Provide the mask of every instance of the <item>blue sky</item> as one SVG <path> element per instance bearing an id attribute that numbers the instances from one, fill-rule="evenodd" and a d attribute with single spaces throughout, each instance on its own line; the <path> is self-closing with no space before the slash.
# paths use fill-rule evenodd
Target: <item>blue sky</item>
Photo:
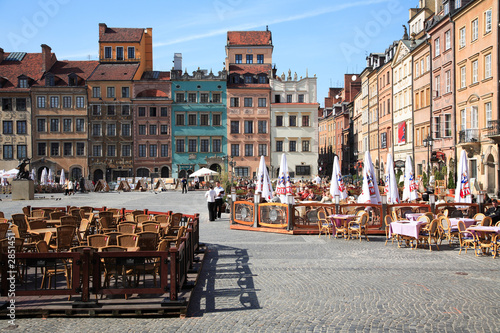
<path id="1" fill-rule="evenodd" d="M 315 1 L 291 0 L 209 0 L 175 1 L 163 0 L 149 1 L 41 0 L 5 1 L 1 0 L 0 12 L 6 14 L 2 16 L 2 27 L 0 35 L 0 47 L 7 51 L 41 52 L 40 44 L 48 44 L 60 60 L 97 60 L 98 46 L 98 23 L 105 23 L 110 27 L 153 28 L 153 40 L 154 70 L 169 71 L 172 67 L 173 54 L 179 52 L 183 54 L 183 66 L 190 72 L 198 68 L 211 69 L 215 72 L 222 69 L 225 56 L 226 32 L 230 30 L 264 30 L 268 24 L 272 34 L 274 47 L 273 60 L 280 74 L 290 70 L 304 77 L 307 69 L 310 76 L 316 74 L 318 78 L 318 101 L 322 104 L 330 86 L 341 86 L 344 73 L 361 72 L 365 66 L 365 56 L 371 52 L 384 52 L 388 45 L 403 35 L 402 25 L 408 22 L 408 9 L 417 5 L 417 0 L 345 0 Z"/>

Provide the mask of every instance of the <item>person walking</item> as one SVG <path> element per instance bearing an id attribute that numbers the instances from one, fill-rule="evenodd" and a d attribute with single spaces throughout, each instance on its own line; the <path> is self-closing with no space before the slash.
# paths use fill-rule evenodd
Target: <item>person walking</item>
<path id="1" fill-rule="evenodd" d="M 182 180 L 181 179 L 182 187 L 182 193 L 186 193 L 188 192 L 187 187 L 187 180 L 184 176 Z"/>
<path id="2" fill-rule="evenodd" d="M 216 193 L 215 204 L 216 208 L 217 218 L 221 218 L 221 216 L 223 208 L 223 198 L 225 194 L 224 188 L 222 186 L 221 188 L 220 181 L 219 183 L 217 180 L 215 189 L 214 189 Z"/>
<path id="3" fill-rule="evenodd" d="M 73 192 L 74 188 L 74 184 L 72 180 L 69 180 L 67 188 L 68 192 L 68 195 L 74 194 Z"/>
<path id="4" fill-rule="evenodd" d="M 205 196 L 207 200 L 209 216 L 209 221 L 215 221 L 215 203 L 216 193 L 214 190 L 212 185 L 211 184 L 208 190 L 205 194 Z"/>

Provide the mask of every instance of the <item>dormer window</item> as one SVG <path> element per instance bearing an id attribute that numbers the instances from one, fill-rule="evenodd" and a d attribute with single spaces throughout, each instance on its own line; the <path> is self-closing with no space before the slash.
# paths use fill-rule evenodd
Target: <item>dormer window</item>
<path id="1" fill-rule="evenodd" d="M 266 76 L 264 75 L 259 75 L 258 78 L 258 83 L 260 84 L 264 84 L 268 83 L 266 81 Z"/>
<path id="2" fill-rule="evenodd" d="M 250 75 L 245 75 L 244 78 L 244 82 L 247 83 L 251 83 L 249 84 L 253 83 L 253 77 Z"/>
<path id="3" fill-rule="evenodd" d="M 135 47 L 128 47 L 128 59 L 135 59 Z"/>
<path id="4" fill-rule="evenodd" d="M 449 13 L 449 2 L 445 2 L 447 3 L 444 3 L 444 15 L 448 15 Z"/>
<path id="5" fill-rule="evenodd" d="M 49 73 L 49 74 L 46 75 L 45 80 L 45 85 L 48 86 L 54 86 L 55 84 L 55 82 L 54 75 Z"/>
<path id="6" fill-rule="evenodd" d="M 104 58 L 107 59 L 111 59 L 112 57 L 112 48 L 108 46 L 104 47 Z"/>
<path id="7" fill-rule="evenodd" d="M 77 86 L 78 84 L 78 78 L 76 74 L 73 73 L 68 75 L 68 85 L 71 86 Z"/>
<path id="8" fill-rule="evenodd" d="M 18 77 L 18 87 L 21 88 L 29 88 L 28 77 L 21 75 L 22 76 Z"/>
<path id="9" fill-rule="evenodd" d="M 117 60 L 124 60 L 124 51 L 123 47 L 116 47 L 116 56 Z"/>

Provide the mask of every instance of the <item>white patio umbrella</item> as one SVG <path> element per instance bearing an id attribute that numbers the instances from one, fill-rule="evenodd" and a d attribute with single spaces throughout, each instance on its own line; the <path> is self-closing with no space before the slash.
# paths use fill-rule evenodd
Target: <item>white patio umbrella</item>
<path id="1" fill-rule="evenodd" d="M 418 186 L 415 180 L 415 176 L 414 176 L 411 157 L 407 155 L 405 166 L 404 183 L 404 187 L 402 199 L 403 201 L 407 200 L 411 202 L 412 201 L 417 199 L 418 198 L 418 194 L 417 192 Z"/>
<path id="2" fill-rule="evenodd" d="M 189 177 L 196 177 L 194 176 L 202 177 L 207 176 L 218 175 L 219 173 L 215 171 L 211 170 L 207 168 L 202 168 L 198 170 L 189 175 Z"/>
<path id="3" fill-rule="evenodd" d="M 458 166 L 457 173 L 457 183 L 455 193 L 455 202 L 460 203 L 471 203 L 472 199 L 470 186 L 470 182 L 468 166 L 468 162 L 466 152 L 462 150 Z"/>
<path id="4" fill-rule="evenodd" d="M 372 161 L 371 156 L 367 150 L 364 157 L 363 177 L 363 181 L 362 192 L 358 198 L 358 203 L 366 203 L 379 204 L 381 203 L 381 199 L 378 187 L 375 181 L 375 173 Z"/>
<path id="5" fill-rule="evenodd" d="M 341 175 L 338 156 L 335 156 L 334 158 L 332 175 L 330 189 L 330 193 L 334 198 L 337 194 L 341 200 L 347 198 L 347 193 L 345 185 Z"/>
<path id="6" fill-rule="evenodd" d="M 16 177 L 19 172 L 19 170 L 14 168 L 14 169 L 9 170 L 4 172 L 2 176 L 2 177 L 7 179 L 14 178 Z"/>
<path id="7" fill-rule="evenodd" d="M 36 173 L 34 167 L 31 171 L 31 172 L 30 176 L 32 180 L 36 182 Z"/>
<path id="8" fill-rule="evenodd" d="M 276 190 L 277 193 L 280 197 L 281 202 L 286 204 L 291 203 L 290 196 L 293 200 L 292 194 L 293 196 L 292 190 L 288 168 L 286 156 L 283 152 L 280 165 L 280 170 L 278 178 L 278 182 Z"/>
<path id="9" fill-rule="evenodd" d="M 53 185 L 54 184 L 54 180 L 53 176 L 52 171 L 53 170 L 49 169 L 47 177 L 48 179 L 48 183 L 49 185 Z"/>
<path id="10" fill-rule="evenodd" d="M 396 179 L 394 169 L 392 154 L 388 152 L 387 159 L 386 169 L 385 176 L 385 187 L 384 191 L 387 197 L 387 204 L 395 204 L 400 203 L 399 193 Z"/>
<path id="11" fill-rule="evenodd" d="M 46 169 L 45 167 L 42 171 L 41 175 L 40 184 L 43 185 L 47 185 L 48 183 L 47 167 Z"/>
<path id="12" fill-rule="evenodd" d="M 66 180 L 64 169 L 62 169 L 61 172 L 59 184 L 62 185 L 64 185 Z"/>
<path id="13" fill-rule="evenodd" d="M 255 193 L 261 192 L 262 197 L 266 199 L 266 201 L 270 201 L 273 197 L 272 192 L 272 185 L 269 176 L 268 171 L 266 167 L 265 160 L 264 156 L 261 156 L 258 173 L 257 174 L 257 182 L 256 189 Z"/>

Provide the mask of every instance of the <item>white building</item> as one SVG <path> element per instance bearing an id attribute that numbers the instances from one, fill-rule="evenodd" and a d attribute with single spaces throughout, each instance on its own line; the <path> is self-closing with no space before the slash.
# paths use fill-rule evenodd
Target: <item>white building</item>
<path id="1" fill-rule="evenodd" d="M 278 176 L 282 153 L 286 153 L 290 177 L 298 179 L 302 178 L 309 179 L 315 176 L 318 172 L 318 112 L 317 91 L 317 77 L 308 77 L 307 72 L 305 78 L 298 78 L 296 73 L 292 76 L 290 70 L 286 78 L 284 72 L 280 77 L 270 80 L 271 90 L 271 166 L 270 171 L 272 179 Z"/>

